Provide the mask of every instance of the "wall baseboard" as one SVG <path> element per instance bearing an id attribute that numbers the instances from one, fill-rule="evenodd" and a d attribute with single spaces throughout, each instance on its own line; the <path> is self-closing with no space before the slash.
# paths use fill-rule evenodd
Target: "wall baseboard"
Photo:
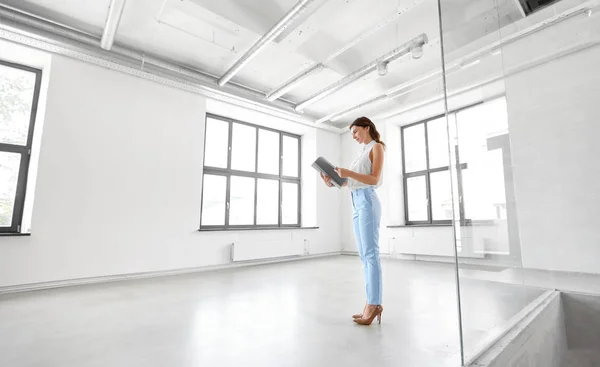
<path id="1" fill-rule="evenodd" d="M 237 268 L 297 261 L 341 255 L 340 251 L 326 253 L 277 258 L 266 260 L 245 261 L 218 265 L 203 266 L 199 267 L 160 271 L 103 276 L 37 283 L 9 286 L 0 287 L 0 295 L 10 294 L 67 287 L 94 284 L 161 277 L 179 275 Z"/>

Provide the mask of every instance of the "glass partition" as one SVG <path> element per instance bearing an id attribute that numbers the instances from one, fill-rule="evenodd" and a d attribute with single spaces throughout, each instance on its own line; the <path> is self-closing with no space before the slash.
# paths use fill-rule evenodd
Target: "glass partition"
<path id="1" fill-rule="evenodd" d="M 594 106 L 600 99 L 600 46 L 600 19 L 595 1 L 516 1 L 478 0 L 472 1 L 439 0 L 442 42 L 445 121 L 448 135 L 446 151 L 449 157 L 449 175 L 431 178 L 433 209 L 439 218 L 444 218 L 443 206 L 450 207 L 455 246 L 455 261 L 458 266 L 461 348 L 462 363 L 467 366 L 529 310 L 545 298 L 549 289 L 557 288 L 599 292 L 599 262 L 600 249 L 597 245 L 600 231 L 595 223 L 600 202 L 596 188 L 600 170 L 593 160 L 600 152 L 596 139 L 600 132 Z"/>

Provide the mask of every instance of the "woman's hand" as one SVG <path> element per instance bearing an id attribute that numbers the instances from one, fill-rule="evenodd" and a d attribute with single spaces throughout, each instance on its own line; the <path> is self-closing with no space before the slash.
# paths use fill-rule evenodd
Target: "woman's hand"
<path id="1" fill-rule="evenodd" d="M 347 169 L 336 167 L 335 170 L 341 178 L 346 178 L 350 177 L 350 173 L 351 171 Z"/>
<path id="2" fill-rule="evenodd" d="M 322 171 L 321 173 L 320 171 L 320 175 L 322 179 L 323 179 L 327 186 L 332 187 L 333 187 L 333 184 L 331 182 L 331 178 L 327 175 L 323 175 Z"/>

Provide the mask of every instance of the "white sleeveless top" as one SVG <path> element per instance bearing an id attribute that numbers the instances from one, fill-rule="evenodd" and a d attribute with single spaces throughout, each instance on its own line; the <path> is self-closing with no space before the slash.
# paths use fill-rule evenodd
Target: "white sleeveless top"
<path id="1" fill-rule="evenodd" d="M 378 143 L 374 140 L 372 141 L 364 145 L 362 150 L 359 152 L 358 156 L 352 163 L 349 168 L 352 171 L 362 174 L 372 174 L 372 161 L 368 158 L 373 146 Z M 351 190 L 354 190 L 362 188 L 373 187 L 377 188 L 381 186 L 383 182 L 383 169 L 379 181 L 376 185 L 368 185 L 348 177 L 348 183 L 347 187 Z"/>

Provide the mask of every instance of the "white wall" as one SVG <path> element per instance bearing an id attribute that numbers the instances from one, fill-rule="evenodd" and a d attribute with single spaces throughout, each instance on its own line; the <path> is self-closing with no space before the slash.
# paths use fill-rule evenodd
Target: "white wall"
<path id="1" fill-rule="evenodd" d="M 204 121 L 206 102 L 201 96 L 59 56 L 53 56 L 50 73 L 48 95 L 32 221 L 32 232 L 30 237 L 0 237 L 0 287 L 34 283 L 144 272 L 171 270 L 229 263 L 230 259 L 230 244 L 235 241 L 309 241 L 311 254 L 339 251 L 341 247 L 339 221 L 329 214 L 332 207 L 339 207 L 339 197 L 319 189 L 314 196 L 306 195 L 304 200 L 314 200 L 316 217 L 312 223 L 321 227 L 317 230 L 278 230 L 270 231 L 198 232 L 200 210 Z M 313 146 L 325 155 L 339 154 L 339 135 L 316 131 Z M 306 175 L 315 174 L 305 160 L 302 169 Z"/>
<path id="2" fill-rule="evenodd" d="M 510 77 L 506 81 L 510 129 L 515 180 L 515 190 L 520 230 L 523 266 L 529 268 L 600 273 L 600 227 L 597 222 L 600 217 L 600 195 L 598 191 L 600 176 L 600 165 L 596 160 L 600 156 L 598 112 L 598 103 L 600 99 L 600 46 L 553 61 L 533 70 Z"/>

